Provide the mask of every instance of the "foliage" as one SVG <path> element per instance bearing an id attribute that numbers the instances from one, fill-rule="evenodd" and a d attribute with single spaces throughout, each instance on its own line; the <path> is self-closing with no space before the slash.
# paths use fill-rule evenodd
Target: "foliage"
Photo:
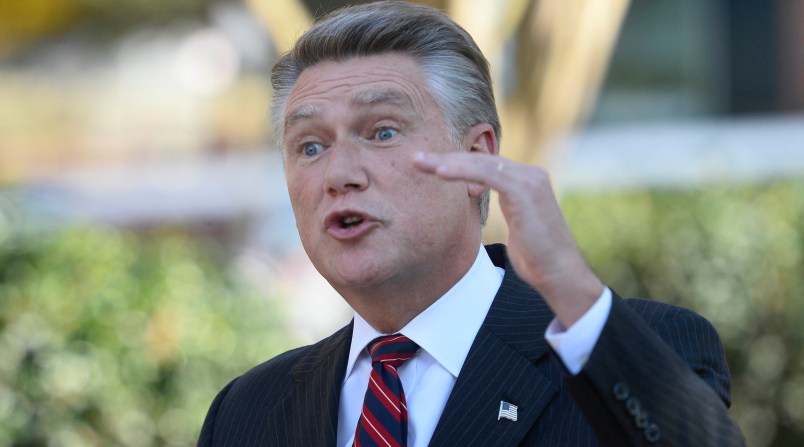
<path id="1" fill-rule="evenodd" d="M 0 201 L 0 445 L 32 446 L 109 445 L 192 445 L 212 396 L 232 377 L 289 346 L 281 340 L 281 316 L 274 302 L 250 292 L 225 268 L 226 260 L 210 244 L 173 231 L 146 235 L 95 227 L 53 231 L 20 226 L 14 208 Z M 610 286 L 624 296 L 645 296 L 691 307 L 712 321 L 722 335 L 733 378 L 733 413 L 752 446 L 804 445 L 804 355 L 800 328 L 804 322 L 804 185 L 798 180 L 751 186 L 713 186 L 687 191 L 640 191 L 569 195 L 562 201 L 568 220 L 591 265 Z"/>
<path id="2" fill-rule="evenodd" d="M 723 339 L 733 379 L 733 413 L 752 446 L 780 445 L 804 445 L 804 354 L 801 328 L 804 323 L 804 210 L 804 182 L 787 181 L 763 185 L 743 186 L 709 186 L 699 190 L 677 191 L 646 191 L 567 196 L 562 204 L 578 241 L 591 265 L 610 286 L 623 296 L 642 296 L 683 305 L 699 312 L 714 324 Z"/>
<path id="3" fill-rule="evenodd" d="M 145 236 L 102 228 L 77 228 L 33 236 L 10 232 L 0 212 L 0 445 L 27 446 L 108 446 L 193 445 L 207 409 L 217 391 L 238 374 L 288 347 L 281 339 L 282 327 L 275 303 L 246 290 L 226 269 L 209 245 L 179 233 L 166 232 Z"/>

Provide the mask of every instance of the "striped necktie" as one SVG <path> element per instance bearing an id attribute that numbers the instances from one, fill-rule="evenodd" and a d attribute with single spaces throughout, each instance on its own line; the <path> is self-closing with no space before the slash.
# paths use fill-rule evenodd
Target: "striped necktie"
<path id="1" fill-rule="evenodd" d="M 418 349 L 418 345 L 403 335 L 395 334 L 376 338 L 369 344 L 368 350 L 372 360 L 372 369 L 361 415 L 357 427 L 354 440 L 354 447 L 382 446 L 387 447 L 407 446 L 407 411 L 405 397 L 397 371 L 397 368 L 412 357 Z"/>

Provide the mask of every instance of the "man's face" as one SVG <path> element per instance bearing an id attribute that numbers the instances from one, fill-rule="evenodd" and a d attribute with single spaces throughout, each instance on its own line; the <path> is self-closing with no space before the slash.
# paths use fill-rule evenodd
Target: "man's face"
<path id="1" fill-rule="evenodd" d="M 319 272 L 344 296 L 351 290 L 433 280 L 443 268 L 469 252 L 475 255 L 480 243 L 480 226 L 476 201 L 465 182 L 449 182 L 419 171 L 412 164 L 416 151 L 439 152 L 459 150 L 449 138 L 449 131 L 443 112 L 427 91 L 423 72 L 412 58 L 397 53 L 349 59 L 345 62 L 323 62 L 307 69 L 301 74 L 289 96 L 285 117 L 285 168 L 291 202 L 304 248 Z"/>

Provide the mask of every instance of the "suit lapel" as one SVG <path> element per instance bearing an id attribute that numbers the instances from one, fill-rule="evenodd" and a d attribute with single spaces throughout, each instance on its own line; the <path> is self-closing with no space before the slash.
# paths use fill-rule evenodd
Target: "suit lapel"
<path id="1" fill-rule="evenodd" d="M 558 391 L 558 384 L 551 378 L 556 376 L 549 361 L 543 359 L 549 349 L 543 335 L 553 315 L 539 294 L 518 278 L 505 257 L 503 246 L 486 247 L 495 265 L 506 268 L 505 277 L 486 318 L 475 339 L 431 440 L 430 446 L 477 445 L 517 445 L 533 426 L 539 416 Z M 311 348 L 292 370 L 295 386 L 270 418 L 269 426 L 286 428 L 272 433 L 276 445 L 299 446 L 336 446 L 339 402 L 353 328 L 352 323 Z M 501 400 L 518 406 L 517 422 L 505 419 L 497 420 Z"/>
<path id="2" fill-rule="evenodd" d="M 288 427 L 284 433 L 275 433 L 278 446 L 335 446 L 337 437 L 338 418 L 341 387 L 344 377 L 353 327 L 351 323 L 323 341 L 311 347 L 309 353 L 291 370 L 296 386 L 285 400 L 280 411 L 275 412 L 273 417 L 282 420 L 276 426 Z"/>
<path id="3" fill-rule="evenodd" d="M 430 445 L 517 445 L 532 427 L 539 416 L 558 391 L 558 384 L 551 378 L 556 376 L 548 359 L 539 360 L 548 354 L 549 349 L 543 335 L 553 315 L 539 294 L 518 278 L 501 250 L 501 246 L 491 246 L 486 248 L 495 265 L 506 269 L 502 285 L 472 346 L 437 426 Z M 497 418 L 501 400 L 518 406 L 517 422 Z"/>

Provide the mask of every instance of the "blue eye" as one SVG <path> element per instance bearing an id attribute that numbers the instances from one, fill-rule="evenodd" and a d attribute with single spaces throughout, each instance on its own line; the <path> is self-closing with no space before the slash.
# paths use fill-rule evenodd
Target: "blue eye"
<path id="1" fill-rule="evenodd" d="M 302 147 L 302 151 L 305 156 L 310 157 L 320 154 L 323 150 L 323 146 L 319 143 L 305 143 Z"/>
<path id="2" fill-rule="evenodd" d="M 398 133 L 398 131 L 394 129 L 385 127 L 380 129 L 379 129 L 375 135 L 376 139 L 380 140 L 381 141 L 385 141 L 390 139 Z"/>

